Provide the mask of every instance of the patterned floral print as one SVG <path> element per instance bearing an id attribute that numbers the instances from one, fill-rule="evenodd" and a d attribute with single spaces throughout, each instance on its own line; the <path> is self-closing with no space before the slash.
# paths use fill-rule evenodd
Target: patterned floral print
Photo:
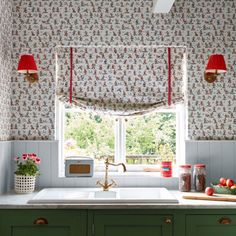
<path id="1" fill-rule="evenodd" d="M 169 14 L 152 14 L 153 0 L 83 0 L 79 1 L 75 0 L 66 1 L 60 0 L 13 0 L 13 61 L 12 98 L 11 102 L 12 106 L 12 138 L 17 139 L 54 139 L 55 125 L 55 79 L 56 75 L 55 60 L 56 46 L 100 45 L 144 45 L 187 46 L 187 66 L 188 82 L 187 91 L 188 113 L 188 135 L 190 139 L 236 139 L 236 72 L 235 68 L 236 62 L 236 0 L 201 0 L 197 1 L 183 0 L 177 0 Z M 16 71 L 18 59 L 21 53 L 34 53 L 40 72 L 39 83 L 30 86 Z M 219 77 L 216 83 L 210 84 L 204 81 L 203 76 L 208 57 L 211 53 L 222 53 L 225 57 L 228 69 L 227 73 Z"/>
<path id="2" fill-rule="evenodd" d="M 11 136 L 11 105 L 10 101 L 11 91 L 10 93 L 11 88 L 10 83 L 11 83 L 12 65 L 11 57 L 12 47 L 12 4 L 10 0 L 0 0 L 0 140 L 9 140 Z"/>
<path id="3" fill-rule="evenodd" d="M 105 112 L 109 114 L 124 116 L 143 114 L 153 109 L 168 107 L 168 93 L 171 89 L 171 104 L 179 103 L 184 101 L 183 85 L 184 73 L 184 62 L 185 48 L 178 47 L 170 49 L 171 66 L 170 66 L 172 86 L 168 88 L 168 48 L 164 47 L 133 46 L 103 47 L 89 46 L 91 47 L 57 48 L 57 62 L 58 67 L 57 80 L 57 95 L 61 101 L 69 103 L 72 94 L 72 104 L 83 108 Z M 72 93 L 70 94 L 70 60 L 73 59 L 72 72 Z"/>

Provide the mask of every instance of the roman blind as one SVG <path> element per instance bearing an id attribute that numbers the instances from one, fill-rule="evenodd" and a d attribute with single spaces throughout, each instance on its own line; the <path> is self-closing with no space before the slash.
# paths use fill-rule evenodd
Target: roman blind
<path id="1" fill-rule="evenodd" d="M 85 109 L 107 113 L 112 115 L 125 116 L 141 114 L 160 108 L 172 106 L 178 103 L 182 103 L 184 99 L 183 85 L 184 81 L 184 56 L 187 48 L 181 47 L 138 46 L 82 46 L 80 47 L 58 47 L 56 52 L 57 56 L 57 72 L 56 93 L 60 101 L 70 106 L 76 106 Z"/>

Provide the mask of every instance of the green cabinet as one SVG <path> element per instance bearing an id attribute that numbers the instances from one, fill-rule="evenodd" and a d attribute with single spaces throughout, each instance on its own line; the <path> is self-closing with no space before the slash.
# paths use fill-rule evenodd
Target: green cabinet
<path id="1" fill-rule="evenodd" d="M 87 232 L 87 217 L 86 211 L 58 210 L 0 210 L 0 235 L 3 236 L 66 236 L 86 236 Z"/>
<path id="2" fill-rule="evenodd" d="M 123 210 L 119 209 L 101 210 L 63 209 L 65 210 L 53 209 L 29 209 L 25 210 L 21 209 L 5 209 L 0 211 L 0 236 L 89 236 L 176 236 L 207 236 L 211 235 L 218 236 L 236 236 L 236 209 L 148 209 L 138 210 L 140 209 L 132 209 Z"/>
<path id="3" fill-rule="evenodd" d="M 218 236 L 235 236 L 236 234 L 236 213 L 235 215 L 229 214 L 222 214 L 220 211 L 219 214 L 204 215 L 200 214 L 196 215 L 187 215 L 186 218 L 186 236 L 207 236 L 211 235 Z"/>
<path id="4" fill-rule="evenodd" d="M 173 215 L 144 214 L 115 214 L 114 210 L 112 214 L 94 214 L 94 223 L 93 236 L 133 236 L 131 235 L 139 236 L 172 236 L 173 228 L 172 226 L 173 222 Z"/>

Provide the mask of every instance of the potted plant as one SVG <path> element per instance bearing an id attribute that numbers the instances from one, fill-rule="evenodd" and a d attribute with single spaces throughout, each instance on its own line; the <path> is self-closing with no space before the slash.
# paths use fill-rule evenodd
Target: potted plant
<path id="1" fill-rule="evenodd" d="M 23 153 L 21 157 L 16 157 L 15 159 L 17 167 L 15 173 L 14 185 L 16 194 L 17 193 L 31 193 L 33 192 L 35 188 L 35 184 L 36 176 L 39 175 L 39 170 L 38 166 L 40 163 L 41 159 L 34 153 Z"/>
<path id="2" fill-rule="evenodd" d="M 166 177 L 172 177 L 172 163 L 174 159 L 174 154 L 169 144 L 164 144 L 166 145 L 160 145 L 159 149 L 159 153 L 161 157 L 161 176 Z"/>

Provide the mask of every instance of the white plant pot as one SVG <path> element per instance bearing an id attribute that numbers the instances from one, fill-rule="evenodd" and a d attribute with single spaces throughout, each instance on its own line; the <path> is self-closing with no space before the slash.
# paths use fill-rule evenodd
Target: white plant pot
<path id="1" fill-rule="evenodd" d="M 15 175 L 14 182 L 14 186 L 16 194 L 17 193 L 31 193 L 33 192 L 35 188 L 35 184 L 36 176 L 29 176 L 19 175 Z"/>

